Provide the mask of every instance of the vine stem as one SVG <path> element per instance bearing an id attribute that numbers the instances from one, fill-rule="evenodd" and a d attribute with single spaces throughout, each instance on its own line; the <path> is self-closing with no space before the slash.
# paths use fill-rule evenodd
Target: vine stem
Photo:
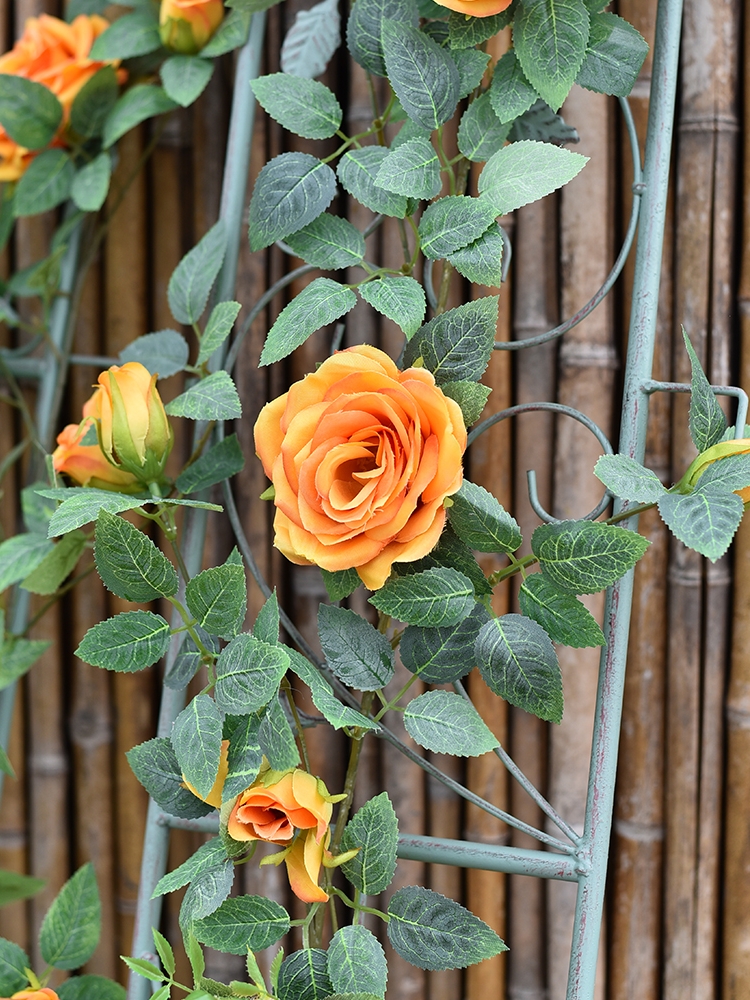
<path id="1" fill-rule="evenodd" d="M 305 769 L 310 773 L 310 762 L 303 728 L 294 699 L 291 684 L 285 676 L 282 680 L 282 686 L 286 694 L 295 723 L 297 731 L 297 740 Z"/>

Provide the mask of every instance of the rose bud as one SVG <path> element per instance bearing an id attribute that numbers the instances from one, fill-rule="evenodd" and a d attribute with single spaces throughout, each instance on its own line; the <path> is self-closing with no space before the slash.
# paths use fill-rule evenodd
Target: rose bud
<path id="1" fill-rule="evenodd" d="M 49 988 L 44 987 L 37 989 L 22 990 L 13 994 L 11 1000 L 59 1000 L 58 994 Z"/>
<path id="2" fill-rule="evenodd" d="M 164 45 L 171 50 L 185 54 L 195 54 L 204 47 L 222 22 L 224 15 L 224 8 L 222 0 L 162 0 L 159 19 L 161 39 Z"/>
<path id="3" fill-rule="evenodd" d="M 504 10 L 510 6 L 512 0 L 435 0 L 439 5 L 466 15 L 481 18 L 496 14 Z"/>
<path id="4" fill-rule="evenodd" d="M 142 484 L 131 474 L 117 468 L 108 461 L 96 439 L 95 421 L 91 418 L 85 418 L 79 425 L 73 424 L 67 425 L 57 437 L 57 447 L 52 455 L 55 473 L 68 475 L 77 485 L 127 493 L 136 493 L 142 490 Z M 83 443 L 91 432 L 95 443 L 87 444 Z"/>
<path id="5" fill-rule="evenodd" d="M 702 475 L 710 465 L 717 461 L 736 455 L 750 453 L 750 437 L 719 442 L 698 455 L 690 466 L 680 482 L 690 487 L 695 486 Z M 746 505 L 750 503 L 750 484 L 746 488 L 735 490 Z"/>

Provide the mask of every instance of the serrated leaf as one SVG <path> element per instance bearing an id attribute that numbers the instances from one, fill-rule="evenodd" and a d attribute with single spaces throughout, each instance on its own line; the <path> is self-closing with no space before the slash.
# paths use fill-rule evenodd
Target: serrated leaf
<path id="1" fill-rule="evenodd" d="M 327 209 L 336 191 L 335 176 L 331 168 L 310 154 L 299 152 L 287 152 L 275 157 L 262 168 L 256 181 L 250 205 L 249 222 L 250 245 L 252 250 L 262 249 L 304 227 Z"/>
<path id="2" fill-rule="evenodd" d="M 497 214 L 492 203 L 485 199 L 462 196 L 446 196 L 432 203 L 424 212 L 419 224 L 419 231 L 422 252 L 429 259 L 440 259 L 472 243 L 481 236 L 494 221 Z"/>
<path id="3" fill-rule="evenodd" d="M 703 489 L 709 485 L 713 487 L 720 487 L 727 491 L 733 492 L 746 490 L 750 484 L 750 454 L 746 453 L 728 455 L 706 466 L 698 478 L 698 488 Z"/>
<path id="4" fill-rule="evenodd" d="M 391 679 L 394 672 L 394 656 L 389 639 L 358 614 L 347 609 L 321 604 L 318 611 L 318 627 L 321 645 L 329 667 L 338 678 L 350 687 L 364 691 L 382 689 Z"/>
<path id="5" fill-rule="evenodd" d="M 188 582 L 186 589 L 186 603 L 191 613 L 195 616 L 197 623 L 209 633 L 225 639 L 232 639 L 241 628 L 247 607 L 247 595 L 244 569 L 241 565 L 225 564 L 217 567 L 211 567 L 199 573 Z"/>
<path id="6" fill-rule="evenodd" d="M 424 291 L 420 283 L 408 276 L 384 276 L 377 280 L 365 283 L 357 289 L 362 298 L 384 315 L 398 324 L 408 340 L 420 328 L 426 311 L 426 300 Z"/>
<path id="7" fill-rule="evenodd" d="M 14 213 L 17 218 L 38 214 L 56 207 L 69 197 L 75 175 L 75 168 L 69 154 L 61 149 L 47 149 L 34 158 L 17 184 L 14 203 Z"/>
<path id="8" fill-rule="evenodd" d="M 390 153 L 383 146 L 367 146 L 360 149 L 348 150 L 340 159 L 337 169 L 337 176 L 345 190 L 371 211 L 391 217 L 403 218 L 407 215 L 408 201 L 406 196 L 390 192 L 379 186 L 377 179 L 381 166 Z"/>
<path id="9" fill-rule="evenodd" d="M 39 936 L 40 951 L 45 962 L 58 969 L 74 969 L 84 964 L 92 955 L 98 944 L 101 930 L 101 907 L 93 865 L 89 863 L 80 868 L 63 886 L 44 917 Z"/>
<path id="10" fill-rule="evenodd" d="M 726 419 L 701 365 L 700 361 L 683 326 L 682 330 L 684 343 L 690 359 L 691 369 L 691 394 L 689 414 L 689 426 L 691 437 L 698 451 L 702 452 L 722 440 L 727 426 Z"/>
<path id="11" fill-rule="evenodd" d="M 173 110 L 177 105 L 161 87 L 148 84 L 136 84 L 123 94 L 106 117 L 103 130 L 103 147 L 108 149 L 127 132 L 145 120 Z"/>
<path id="12" fill-rule="evenodd" d="M 94 552 L 97 570 L 106 587 L 117 596 L 133 602 L 143 602 L 174 595 L 178 588 L 178 577 L 173 565 L 145 534 L 127 521 L 102 509 L 97 518 L 95 547 Z"/>
<path id="13" fill-rule="evenodd" d="M 17 900 L 30 898 L 40 892 L 46 884 L 45 880 L 13 871 L 0 869 L 0 907 Z"/>
<path id="14" fill-rule="evenodd" d="M 387 965 L 384 951 L 379 941 L 368 929 L 361 925 L 351 925 L 340 928 L 334 935 L 328 947 L 327 966 L 328 974 L 334 993 L 343 994 L 369 993 L 377 997 L 384 997 L 387 983 Z"/>
<path id="15" fill-rule="evenodd" d="M 502 124 L 492 108 L 490 92 L 486 92 L 475 99 L 469 106 L 462 116 L 458 133 L 458 147 L 461 153 L 473 162 L 485 162 L 504 145 L 510 131 L 510 123 Z"/>
<path id="16" fill-rule="evenodd" d="M 136 777 L 156 803 L 168 814 L 189 819 L 204 816 L 213 811 L 213 807 L 204 802 L 183 786 L 182 774 L 171 741 L 167 738 L 157 737 L 136 746 L 126 753 L 131 768 Z"/>
<path id="17" fill-rule="evenodd" d="M 457 624 L 471 613 L 475 602 L 473 586 L 468 578 L 452 568 L 439 567 L 409 576 L 391 579 L 368 600 L 379 610 L 409 624 L 430 627 L 437 627 Z"/>
<path id="18" fill-rule="evenodd" d="M 369 719 L 361 713 L 339 701 L 335 696 L 330 685 L 314 666 L 301 654 L 294 650 L 289 650 L 291 670 L 309 687 L 313 703 L 333 728 L 338 729 L 345 727 L 358 727 L 364 730 L 378 730 L 378 724 Z"/>
<path id="19" fill-rule="evenodd" d="M 148 54 L 161 47 L 158 21 L 151 9 L 144 8 L 122 16 L 110 25 L 94 42 L 90 51 L 89 58 L 100 61 L 119 60 Z"/>
<path id="20" fill-rule="evenodd" d="M 392 141 L 389 148 L 392 151 L 407 142 L 417 139 L 430 142 L 432 131 L 424 128 L 406 117 L 401 110 L 401 118 L 404 122 L 398 132 Z M 392 113 L 390 120 L 393 124 L 397 124 L 397 114 Z M 396 98 L 395 102 L 400 109 Z"/>
<path id="21" fill-rule="evenodd" d="M 449 520 L 454 531 L 469 547 L 477 551 L 510 553 L 519 548 L 523 540 L 518 524 L 493 495 L 482 487 L 465 480 L 458 492 L 452 495 L 452 505 L 449 510 Z"/>
<path id="22" fill-rule="evenodd" d="M 329 278 L 319 277 L 306 286 L 281 312 L 268 334 L 259 361 L 260 366 L 274 363 L 289 355 L 319 329 L 335 321 L 350 311 L 357 303 L 356 295 L 352 290 Z"/>
<path id="23" fill-rule="evenodd" d="M 41 83 L 13 74 L 4 73 L 0 75 L 0 123 L 10 138 L 19 145 L 30 150 L 41 149 L 51 141 L 62 119 L 63 109 L 57 98 L 48 87 Z"/>
<path id="24" fill-rule="evenodd" d="M 367 71 L 382 77 L 387 76 L 383 47 L 382 28 L 384 20 L 399 22 L 414 28 L 418 26 L 418 13 L 416 3 L 410 0 L 356 0 L 350 12 L 347 30 L 347 44 L 353 59 Z"/>
<path id="25" fill-rule="evenodd" d="M 171 945 L 163 935 L 154 927 L 153 932 L 154 942 L 160 959 L 165 970 L 170 976 L 174 975 L 176 967 L 174 952 Z M 167 989 L 167 998 L 169 995 L 169 989 Z"/>
<path id="26" fill-rule="evenodd" d="M 194 922 L 211 915 L 219 909 L 228 897 L 234 883 L 234 866 L 229 858 L 225 865 L 206 870 L 192 880 L 183 898 L 179 914 L 179 923 L 184 935 L 186 930 L 194 928 Z"/>
<path id="27" fill-rule="evenodd" d="M 314 78 L 323 73 L 341 41 L 340 28 L 340 20 L 336 0 L 324 0 L 308 10 L 297 11 L 294 23 L 285 36 L 280 55 L 280 65 L 283 72 L 299 77 Z"/>
<path id="28" fill-rule="evenodd" d="M 485 605 L 477 604 L 470 615 L 456 625 L 439 628 L 420 628 L 410 625 L 405 631 L 399 647 L 402 661 L 406 669 L 430 683 L 451 683 L 468 674 L 475 664 L 474 647 L 481 628 L 491 619 Z"/>
<path id="29" fill-rule="evenodd" d="M 570 181 L 579 173 L 587 161 L 587 157 L 543 142 L 519 141 L 498 150 L 487 162 L 479 177 L 478 188 L 493 205 L 497 215 L 504 215 L 531 202 L 539 200 Z"/>
<path id="30" fill-rule="evenodd" d="M 453 381 L 478 380 L 483 375 L 493 351 L 497 324 L 498 308 L 498 296 L 486 296 L 440 314 L 423 326 L 406 345 L 403 361 L 404 367 L 410 367 L 420 356 L 426 368 L 434 374 L 438 386 Z"/>
<path id="31" fill-rule="evenodd" d="M 223 867 L 228 860 L 226 850 L 219 837 L 215 837 L 199 847 L 193 855 L 171 872 L 163 876 L 158 882 L 152 894 L 151 899 L 182 888 L 205 871 L 218 867 Z"/>
<path id="32" fill-rule="evenodd" d="M 564 590 L 578 594 L 595 593 L 612 584 L 634 566 L 649 545 L 649 541 L 634 532 L 612 525 L 589 521 L 562 521 L 552 524 L 542 525 L 535 530 L 531 540 L 532 550 L 539 560 L 540 566 L 549 579 Z"/>
<path id="33" fill-rule="evenodd" d="M 216 675 L 215 696 L 217 704 L 225 711 L 234 714 L 248 714 L 256 711 L 269 703 L 277 691 L 280 681 L 289 666 L 289 655 L 283 647 L 269 644 L 243 632 L 234 639 L 222 650 L 215 664 Z"/>
<path id="34" fill-rule="evenodd" d="M 365 242 L 361 232 L 347 220 L 327 213 L 324 213 L 297 232 L 287 237 L 286 242 L 296 255 L 307 262 L 325 270 L 334 270 L 353 266 L 361 262 L 365 253 Z"/>
<path id="35" fill-rule="evenodd" d="M 167 59 L 161 66 L 160 73 L 165 92 L 169 98 L 185 108 L 192 104 L 205 89 L 213 75 L 214 65 L 210 60 L 193 55 L 174 55 Z"/>
<path id="36" fill-rule="evenodd" d="M 244 457 L 236 435 L 233 434 L 221 440 L 181 473 L 175 484 L 180 493 L 192 493 L 199 492 L 235 475 L 244 468 Z"/>
<path id="37" fill-rule="evenodd" d="M 483 678 L 492 691 L 510 703 L 546 721 L 560 723 L 563 713 L 563 696 L 561 672 L 554 648 L 546 631 L 535 621 L 516 614 L 509 614 L 489 621 L 480 631 L 475 644 L 476 663 Z"/>
<path id="38" fill-rule="evenodd" d="M 241 309 L 241 304 L 233 301 L 220 302 L 213 308 L 200 343 L 200 347 L 196 364 L 199 365 L 209 360 L 214 353 L 224 342 L 231 332 L 232 328 Z"/>
<path id="39" fill-rule="evenodd" d="M 567 143 L 576 143 L 580 140 L 576 129 L 566 124 L 563 118 L 552 110 L 541 98 L 526 112 L 514 121 L 508 137 L 509 141 L 513 143 L 526 140 L 540 141 L 560 145 Z"/>
<path id="40" fill-rule="evenodd" d="M 189 635 L 184 634 L 182 643 L 179 647 L 179 651 L 165 673 L 164 684 L 175 691 L 186 687 L 204 661 L 204 655 Z M 195 630 L 203 646 L 214 654 L 218 654 L 220 647 L 219 641 L 216 637 L 210 636 L 196 625 Z"/>
<path id="41" fill-rule="evenodd" d="M 458 903 L 426 888 L 412 886 L 399 889 L 389 902 L 388 938 L 398 954 L 416 967 L 435 971 L 454 968 L 463 968 L 507 950 L 506 946 L 490 927 Z"/>
<path id="42" fill-rule="evenodd" d="M 498 60 L 489 92 L 491 105 L 499 121 L 504 124 L 510 124 L 518 117 L 531 108 L 539 96 L 524 74 L 514 49 L 511 49 Z"/>
<path id="43" fill-rule="evenodd" d="M 601 456 L 594 469 L 594 473 L 611 492 L 616 497 L 641 503 L 654 503 L 667 491 L 656 475 L 628 456 L 620 454 Z"/>
<path id="44" fill-rule="evenodd" d="M 31 572 L 22 580 L 21 585 L 24 589 L 40 595 L 48 595 L 54 593 L 68 577 L 75 567 L 86 544 L 86 537 L 82 532 L 76 531 L 65 535 Z"/>
<path id="45" fill-rule="evenodd" d="M 267 758 L 272 768 L 276 770 L 285 770 L 298 766 L 300 762 L 299 754 L 292 729 L 281 706 L 279 698 L 275 696 L 266 707 L 259 731 L 258 736 L 262 751 Z"/>
<path id="46" fill-rule="evenodd" d="M 196 324 L 205 309 L 211 289 L 221 268 L 227 248 L 226 226 L 220 219 L 182 259 L 170 277 L 167 292 L 170 310 L 177 321 L 186 324 Z"/>
<path id="47" fill-rule="evenodd" d="M 14 638 L 3 641 L 0 645 L 0 689 L 6 688 L 28 672 L 50 645 L 50 641 L 38 640 L 28 640 L 21 638 Z"/>
<path id="48" fill-rule="evenodd" d="M 503 269 L 502 265 L 504 246 L 504 241 L 498 225 L 492 224 L 478 239 L 456 252 L 448 254 L 447 258 L 459 273 L 473 282 L 496 288 L 502 283 Z"/>
<path id="49" fill-rule="evenodd" d="M 205 799 L 211 791 L 218 775 L 222 738 L 222 717 L 214 700 L 208 694 L 198 694 L 178 715 L 173 725 L 171 739 L 178 762 L 185 780 L 193 786 L 200 797 Z"/>
<path id="50" fill-rule="evenodd" d="M 675 536 L 686 545 L 715 562 L 726 552 L 741 521 L 744 509 L 742 499 L 733 492 L 728 492 L 723 486 L 710 484 L 698 487 L 690 494 L 666 494 L 659 499 L 658 507 L 661 517 Z"/>
<path id="51" fill-rule="evenodd" d="M 401 143 L 389 152 L 383 161 L 376 176 L 376 183 L 388 191 L 414 198 L 431 199 L 440 192 L 442 181 L 440 173 L 440 163 L 434 148 L 428 139 L 418 137 Z"/>
<path id="52" fill-rule="evenodd" d="M 197 420 L 225 420 L 236 419 L 242 415 L 242 407 L 236 387 L 230 375 L 225 370 L 219 370 L 198 381 L 187 390 L 166 405 L 166 412 L 171 416 L 179 416 Z"/>
<path id="53" fill-rule="evenodd" d="M 116 102 L 119 95 L 119 86 L 114 66 L 105 65 L 90 77 L 75 97 L 70 109 L 70 125 L 74 132 L 84 138 L 89 138 L 100 134 L 107 116 Z"/>
<path id="54" fill-rule="evenodd" d="M 326 590 L 331 601 L 339 601 L 351 595 L 361 585 L 361 579 L 354 569 L 332 572 L 321 569 L 321 572 Z"/>
<path id="55" fill-rule="evenodd" d="M 75 652 L 76 656 L 87 663 L 119 672 L 137 672 L 154 664 L 166 653 L 170 639 L 170 630 L 168 622 L 160 616 L 143 610 L 124 612 L 98 623 L 88 630 Z"/>
<path id="56" fill-rule="evenodd" d="M 492 589 L 468 546 L 456 536 L 447 523 L 437 545 L 426 557 L 410 563 L 395 563 L 394 567 L 396 574 L 400 576 L 409 575 L 438 566 L 450 567 L 465 575 L 472 582 L 476 596 L 488 595 L 492 593 Z"/>
<path id="57" fill-rule="evenodd" d="M 140 336 L 120 352 L 119 359 L 123 364 L 131 361 L 141 363 L 152 375 L 157 374 L 160 379 L 169 377 L 183 370 L 189 361 L 189 346 L 184 336 L 171 328 Z"/>
<path id="58" fill-rule="evenodd" d="M 289 131 L 304 138 L 313 139 L 324 139 L 333 136 L 341 127 L 343 112 L 336 96 L 327 86 L 315 80 L 282 72 L 260 77 L 251 82 L 251 87 L 258 101 L 271 117 Z"/>
<path id="59" fill-rule="evenodd" d="M 25 970 L 30 968 L 31 963 L 29 958 L 20 946 L 0 936 L 0 989 L 10 995 L 28 984 L 28 977 Z"/>
<path id="60" fill-rule="evenodd" d="M 40 481 L 23 488 L 21 492 L 21 507 L 23 515 L 23 523 L 29 533 L 40 535 L 46 538 L 50 519 L 56 508 L 56 503 L 51 499 L 41 496 L 36 490 L 46 488 L 46 482 Z"/>
<path id="61" fill-rule="evenodd" d="M 290 929 L 290 918 L 285 909 L 272 900 L 250 894 L 227 899 L 213 914 L 195 922 L 193 932 L 199 941 L 208 946 L 216 948 L 225 953 L 243 955 L 249 950 L 257 952 L 275 943 Z"/>
<path id="62" fill-rule="evenodd" d="M 229 743 L 228 760 L 228 774 L 225 780 L 222 792 L 222 798 L 225 802 L 248 788 L 258 776 L 263 759 L 263 755 L 260 744 L 259 732 L 264 716 L 263 711 L 240 717 L 232 732 Z"/>
<path id="63" fill-rule="evenodd" d="M 490 58 L 489 54 L 473 48 L 453 50 L 452 56 L 459 73 L 459 100 L 469 96 L 481 83 Z"/>
<path id="64" fill-rule="evenodd" d="M 421 746 L 433 752 L 462 756 L 479 756 L 499 746 L 499 742 L 484 722 L 474 706 L 458 695 L 447 691 L 435 690 L 416 697 L 407 706 L 404 715 L 404 725 L 410 736 Z"/>
<path id="65" fill-rule="evenodd" d="M 122 956 L 123 961 L 125 962 L 129 969 L 141 976 L 153 982 L 162 982 L 165 977 L 161 970 L 148 960 Z"/>
<path id="66" fill-rule="evenodd" d="M 239 10 L 229 10 L 217 30 L 212 36 L 209 41 L 198 54 L 203 58 L 216 58 L 244 45 L 247 39 L 250 25 L 250 17 L 247 12 Z"/>
<path id="67" fill-rule="evenodd" d="M 384 19 L 381 27 L 384 58 L 389 81 L 409 118 L 426 128 L 435 129 L 449 119 L 454 113 L 460 94 L 460 80 L 458 70 L 449 52 L 416 28 L 400 21 Z"/>
<path id="68" fill-rule="evenodd" d="M 28 532 L 11 537 L 0 544 L 0 591 L 18 582 L 34 571 L 54 549 L 54 544 L 43 535 L 35 532 Z"/>
<path id="69" fill-rule="evenodd" d="M 87 212 L 96 212 L 101 208 L 105 201 L 109 189 L 112 165 L 110 156 L 107 152 L 103 152 L 92 161 L 78 171 L 73 180 L 71 188 L 71 197 L 78 208 Z"/>
<path id="70" fill-rule="evenodd" d="M 279 643 L 280 617 L 278 599 L 275 589 L 264 603 L 258 613 L 253 628 L 253 634 L 256 638 L 272 645 Z"/>
<path id="71" fill-rule="evenodd" d="M 464 422 L 467 428 L 473 425 L 479 418 L 485 406 L 491 392 L 491 388 L 482 384 L 471 381 L 446 382 L 442 387 L 444 394 L 458 403 L 462 411 Z"/>
<path id="72" fill-rule="evenodd" d="M 513 35 L 514 46 L 520 63 L 527 78 L 544 100 L 555 110 L 561 106 L 574 82 L 584 60 L 589 36 L 589 14 L 583 0 L 527 0 L 518 7 L 514 20 Z"/>
<path id="73" fill-rule="evenodd" d="M 448 22 L 449 30 L 449 43 L 451 48 L 456 49 L 471 48 L 488 40 L 509 24 L 513 13 L 507 10 L 499 13 L 481 17 L 468 16 L 461 12 L 451 11 Z"/>
<path id="74" fill-rule="evenodd" d="M 561 590 L 541 573 L 533 573 L 522 583 L 519 593 L 519 603 L 521 612 L 541 625 L 553 641 L 574 648 L 594 647 L 604 645 L 605 639 L 601 628 L 585 606 L 573 595 L 568 592 Z"/>
<path id="75" fill-rule="evenodd" d="M 590 33 L 585 58 L 576 78 L 577 84 L 595 92 L 627 97 L 633 88 L 648 51 L 648 44 L 638 30 L 625 20 L 612 13 L 591 13 Z"/>
<path id="76" fill-rule="evenodd" d="M 90 1000 L 94 997 L 98 1000 L 126 1000 L 126 992 L 123 986 L 116 982 L 103 976 L 91 974 L 73 976 L 55 988 L 60 1000 Z"/>
<path id="77" fill-rule="evenodd" d="M 382 792 L 371 799 L 362 806 L 346 826 L 342 840 L 342 849 L 346 851 L 359 848 L 355 857 L 341 866 L 348 880 L 365 895 L 377 895 L 388 887 L 395 873 L 398 836 L 398 820 L 387 792 Z"/>
<path id="78" fill-rule="evenodd" d="M 287 957 L 282 963 L 279 972 L 277 995 L 280 1000 L 323 1000 L 331 995 L 333 991 L 327 969 L 327 955 L 325 951 L 315 948 L 303 948 Z"/>

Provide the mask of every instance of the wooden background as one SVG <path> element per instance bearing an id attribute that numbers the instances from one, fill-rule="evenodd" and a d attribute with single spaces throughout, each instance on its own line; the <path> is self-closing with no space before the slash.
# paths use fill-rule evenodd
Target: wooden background
<path id="1" fill-rule="evenodd" d="M 732 555 L 712 565 L 669 540 L 657 516 L 645 515 L 640 527 L 653 544 L 638 568 L 599 996 L 617 1000 L 739 1000 L 750 996 L 750 684 L 750 524 L 743 525 Z M 20 688 L 9 750 L 20 780 L 6 782 L 0 817 L 0 866 L 41 875 L 48 885 L 34 900 L 0 909 L 0 933 L 26 946 L 41 969 L 35 942 L 40 919 L 62 883 L 83 861 L 94 861 L 103 903 L 103 940 L 87 971 L 123 977 L 118 955 L 129 952 L 147 798 L 124 760 L 125 750 L 154 735 L 159 689 L 158 671 L 114 676 L 77 661 L 72 652 L 89 626 L 122 608 L 93 575 L 36 623 L 32 635 L 53 643 Z M 685 380 L 689 373 L 679 331 L 684 323 L 714 382 L 750 385 L 750 262 L 743 249 L 750 238 L 750 133 L 738 113 L 750 104 L 750 26 L 744 27 L 742 0 L 686 0 L 671 203 L 664 259 L 655 378 Z M 216 220 L 233 67 L 226 57 L 198 105 L 169 119 L 149 163 L 127 191 L 110 235 L 92 266 L 81 303 L 74 352 L 114 356 L 136 336 L 173 325 L 166 303 L 166 283 L 176 262 Z M 616 102 L 575 88 L 562 111 L 592 162 L 565 190 L 506 219 L 515 251 L 508 281 L 500 293 L 499 339 L 533 337 L 574 312 L 600 286 L 612 262 L 630 210 L 630 156 Z M 564 996 L 574 897 L 572 885 L 406 862 L 399 864 L 395 886 L 421 881 L 463 902 L 497 929 L 510 945 L 509 953 L 463 972 L 423 973 L 392 955 L 389 999 L 560 1000 Z M 630 284 L 630 267 L 611 297 L 561 342 L 512 356 L 496 352 L 485 380 L 494 390 L 486 412 L 524 401 L 555 399 L 584 410 L 616 439 Z M 537 522 L 527 501 L 525 470 L 535 468 L 542 502 L 559 517 L 580 516 L 598 501 L 600 487 L 591 472 L 600 448 L 578 424 L 538 413 L 494 427 L 471 448 L 470 473 L 514 512 L 528 535 Z M 469 678 L 479 707 L 501 741 L 572 825 L 582 824 L 598 652 L 562 649 L 566 707 L 563 725 L 553 728 L 484 694 L 480 678 Z M 319 334 L 272 372 L 255 367 L 266 330 L 286 300 L 282 294 L 256 324 L 243 346 L 236 374 L 246 413 L 236 427 L 248 460 L 235 486 L 243 521 L 261 566 L 308 637 L 313 637 L 317 605 L 326 598 L 318 570 L 285 566 L 271 547 L 269 508 L 256 499 L 267 484 L 252 449 L 252 427 L 258 408 L 327 353 L 331 331 Z M 404 830 L 529 847 L 527 839 L 452 797 L 386 746 L 370 739 L 364 748 L 359 801 L 387 787 Z M 652 405 L 647 462 L 666 482 L 679 476 L 691 458 L 685 400 L 655 396 Z M 538 811 L 489 756 L 469 761 L 442 760 L 446 769 L 521 818 L 540 824 Z M 292 263 L 277 250 L 253 255 L 243 244 L 236 295 L 246 310 Z M 324 78 L 341 95 L 350 132 L 370 115 L 364 76 L 341 56 Z M 7 271 L 43 257 L 54 219 L 40 217 L 20 222 L 3 263 Z M 370 342 L 397 353 L 401 340 L 393 327 L 359 306 L 347 319 L 346 343 Z M 7 50 L 29 15 L 60 12 L 54 0 L 2 0 L 0 47 Z M 336 791 L 342 780 L 344 746 L 327 732 L 312 733 L 313 765 Z M 265 892 L 292 906 L 283 869 L 241 868 L 238 891 Z M 250 182 L 268 158 L 295 145 L 261 114 L 256 124 Z M 280 42 L 301 4 L 288 0 L 270 13 L 265 73 L 277 70 Z M 100 368 L 82 365 L 72 368 L 61 424 L 76 419 Z M 0 504 L 5 538 L 18 530 L 16 495 L 25 473 L 16 465 L 4 477 Z M 121 141 L 116 185 L 131 171 L 152 134 L 144 127 Z M 655 0 L 620 0 L 616 9 L 652 39 Z M 220 562 L 233 544 L 224 521 L 212 514 L 206 561 Z M 370 259 L 399 260 L 398 238 L 387 224 L 367 244 Z M 9 452 L 21 431 L 17 412 L 0 402 L 0 455 Z M 650 65 L 648 60 L 631 98 L 639 132 L 645 134 Z M 241 959 L 212 955 L 207 974 L 221 978 L 241 974 Z M 196 836 L 178 832 L 172 837 L 171 868 L 196 849 Z M 177 904 L 169 902 L 164 927 L 176 939 Z M 371 213 L 338 203 L 355 223 L 366 224 Z M 514 609 L 511 590 L 497 595 L 498 612 Z M 166 399 L 181 391 L 175 377 L 162 383 Z M 175 450 L 175 468 L 188 449 L 183 430 Z M 249 622 L 261 604 L 259 592 L 251 586 Z M 502 34 L 492 43 L 498 55 L 509 42 Z M 361 591 L 351 606 L 366 609 Z"/>

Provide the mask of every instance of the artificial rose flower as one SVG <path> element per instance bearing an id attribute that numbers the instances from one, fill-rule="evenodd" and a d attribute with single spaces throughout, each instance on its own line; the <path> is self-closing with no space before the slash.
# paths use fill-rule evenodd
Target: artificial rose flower
<path id="1" fill-rule="evenodd" d="M 162 43 L 169 49 L 185 54 L 195 54 L 204 47 L 222 22 L 224 15 L 223 0 L 162 0 L 159 19 Z"/>
<path id="2" fill-rule="evenodd" d="M 481 18 L 496 14 L 508 8 L 513 0 L 435 0 L 438 5 L 463 13 L 470 16 Z"/>
<path id="3" fill-rule="evenodd" d="M 55 472 L 65 474 L 79 485 L 120 492 L 139 492 L 143 485 L 131 474 L 116 468 L 107 460 L 98 443 L 82 444 L 87 434 L 95 428 L 95 422 L 91 417 L 86 418 L 80 424 L 68 424 L 57 437 L 58 446 L 52 454 L 53 464 Z"/>
<path id="4" fill-rule="evenodd" d="M 719 442 L 698 455 L 689 468 L 681 481 L 690 487 L 695 486 L 701 476 L 711 464 L 722 459 L 736 455 L 750 453 L 750 439 L 744 438 Z M 750 503 L 750 486 L 735 491 L 741 498 L 746 505 Z"/>
<path id="5" fill-rule="evenodd" d="M 59 1000 L 58 994 L 49 988 L 45 988 L 24 990 L 13 994 L 11 1000 Z"/>
<path id="6" fill-rule="evenodd" d="M 223 788 L 228 772 L 228 756 L 229 740 L 223 740 L 221 746 L 221 750 L 219 767 L 216 779 L 212 787 L 207 796 L 201 796 L 193 786 L 187 781 L 183 774 L 183 780 L 186 788 L 199 798 L 218 809 L 221 809 Z"/>
<path id="7" fill-rule="evenodd" d="M 46 13 L 26 20 L 24 32 L 11 51 L 0 57 L 0 73 L 20 76 L 47 86 L 62 104 L 64 112 L 63 124 L 66 123 L 73 100 L 84 85 L 104 65 L 119 66 L 119 60 L 109 63 L 91 60 L 88 55 L 96 38 L 109 27 L 109 22 L 98 15 L 78 15 L 70 24 Z M 17 145 L 0 126 L 0 181 L 14 181 L 21 176 L 35 154 Z M 118 77 L 122 83 L 128 74 L 120 69 Z"/>
<path id="8" fill-rule="evenodd" d="M 83 415 L 94 417 L 99 423 L 99 437 L 103 453 L 115 467 L 134 476 L 145 485 L 158 481 L 162 474 L 174 440 L 173 433 L 162 402 L 156 387 L 157 375 L 152 376 L 144 366 L 137 362 L 128 362 L 122 366 L 113 366 L 98 376 L 99 387 L 86 405 Z"/>
<path id="9" fill-rule="evenodd" d="M 354 568 L 367 587 L 374 590 L 384 585 L 394 562 L 412 561 L 427 555 L 439 539 L 445 520 L 444 499 L 461 488 L 462 462 L 467 436 L 460 407 L 437 387 L 433 375 L 423 367 L 400 371 L 386 353 L 365 344 L 332 355 L 288 392 L 263 407 L 255 426 L 255 448 L 275 489 L 275 545 L 295 564 L 315 564 L 330 572 Z"/>

